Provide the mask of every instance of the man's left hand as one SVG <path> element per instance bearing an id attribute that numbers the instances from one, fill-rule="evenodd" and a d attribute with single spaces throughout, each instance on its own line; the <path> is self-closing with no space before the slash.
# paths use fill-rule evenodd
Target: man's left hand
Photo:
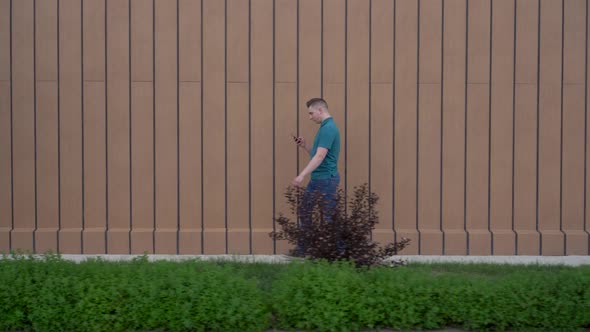
<path id="1" fill-rule="evenodd" d="M 302 185 L 304 178 L 303 176 L 297 176 L 292 182 L 293 187 L 294 186 L 299 187 Z"/>

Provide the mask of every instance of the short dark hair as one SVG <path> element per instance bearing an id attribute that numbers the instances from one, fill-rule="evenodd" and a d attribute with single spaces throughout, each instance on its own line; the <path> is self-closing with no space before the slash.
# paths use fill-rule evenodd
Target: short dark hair
<path id="1" fill-rule="evenodd" d="M 307 108 L 320 106 L 326 108 L 324 109 L 328 109 L 328 105 L 327 103 L 324 99 L 320 98 L 311 98 L 310 100 L 306 102 Z"/>

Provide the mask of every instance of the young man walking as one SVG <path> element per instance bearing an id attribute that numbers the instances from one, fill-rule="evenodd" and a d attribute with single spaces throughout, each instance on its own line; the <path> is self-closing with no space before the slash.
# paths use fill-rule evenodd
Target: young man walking
<path id="1" fill-rule="evenodd" d="M 303 137 L 298 137 L 294 139 L 298 146 L 308 152 L 311 158 L 307 165 L 298 176 L 293 179 L 292 185 L 297 186 L 301 186 L 306 176 L 311 174 L 311 179 L 306 188 L 301 204 L 299 214 L 302 228 L 311 223 L 311 212 L 315 204 L 321 204 L 325 210 L 329 221 L 330 215 L 330 211 L 336 206 L 336 194 L 340 179 L 337 167 L 340 149 L 340 137 L 339 130 L 329 112 L 327 102 L 321 98 L 312 98 L 306 103 L 310 120 L 320 125 L 312 145 L 308 144 Z M 299 242 L 297 250 L 301 253 L 305 253 L 305 244 Z M 313 202 L 317 198 L 323 199 L 323 202 Z"/>

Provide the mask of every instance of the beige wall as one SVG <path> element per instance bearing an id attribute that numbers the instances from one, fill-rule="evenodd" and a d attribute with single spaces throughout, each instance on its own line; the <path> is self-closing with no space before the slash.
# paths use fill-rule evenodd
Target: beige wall
<path id="1" fill-rule="evenodd" d="M 292 144 L 291 131 L 312 138 L 317 127 L 306 118 L 304 102 L 313 96 L 326 97 L 342 135 L 341 184 L 349 190 L 367 181 L 380 198 L 380 223 L 373 236 L 380 241 L 406 236 L 414 240 L 405 254 L 536 255 L 589 255 L 587 117 L 588 1 L 577 0 L 154 0 L 0 0 L 0 252 L 18 248 L 39 252 L 92 253 L 268 254 L 285 252 L 287 244 L 269 239 L 273 215 L 286 209 L 282 191 L 309 159 Z"/>

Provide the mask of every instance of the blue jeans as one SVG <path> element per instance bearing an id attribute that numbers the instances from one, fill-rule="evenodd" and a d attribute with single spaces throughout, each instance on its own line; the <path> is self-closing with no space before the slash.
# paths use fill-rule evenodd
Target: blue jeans
<path id="1" fill-rule="evenodd" d="M 337 174 L 329 178 L 321 179 L 313 179 L 308 183 L 299 208 L 298 214 L 301 228 L 305 229 L 305 227 L 311 224 L 312 211 L 315 205 L 320 204 L 324 213 L 324 221 L 330 222 L 333 211 L 337 203 L 337 190 L 340 180 L 340 176 Z M 301 253 L 305 250 L 305 243 L 299 242 L 297 246 L 297 251 Z M 322 198 L 321 202 L 315 201 Z"/>

